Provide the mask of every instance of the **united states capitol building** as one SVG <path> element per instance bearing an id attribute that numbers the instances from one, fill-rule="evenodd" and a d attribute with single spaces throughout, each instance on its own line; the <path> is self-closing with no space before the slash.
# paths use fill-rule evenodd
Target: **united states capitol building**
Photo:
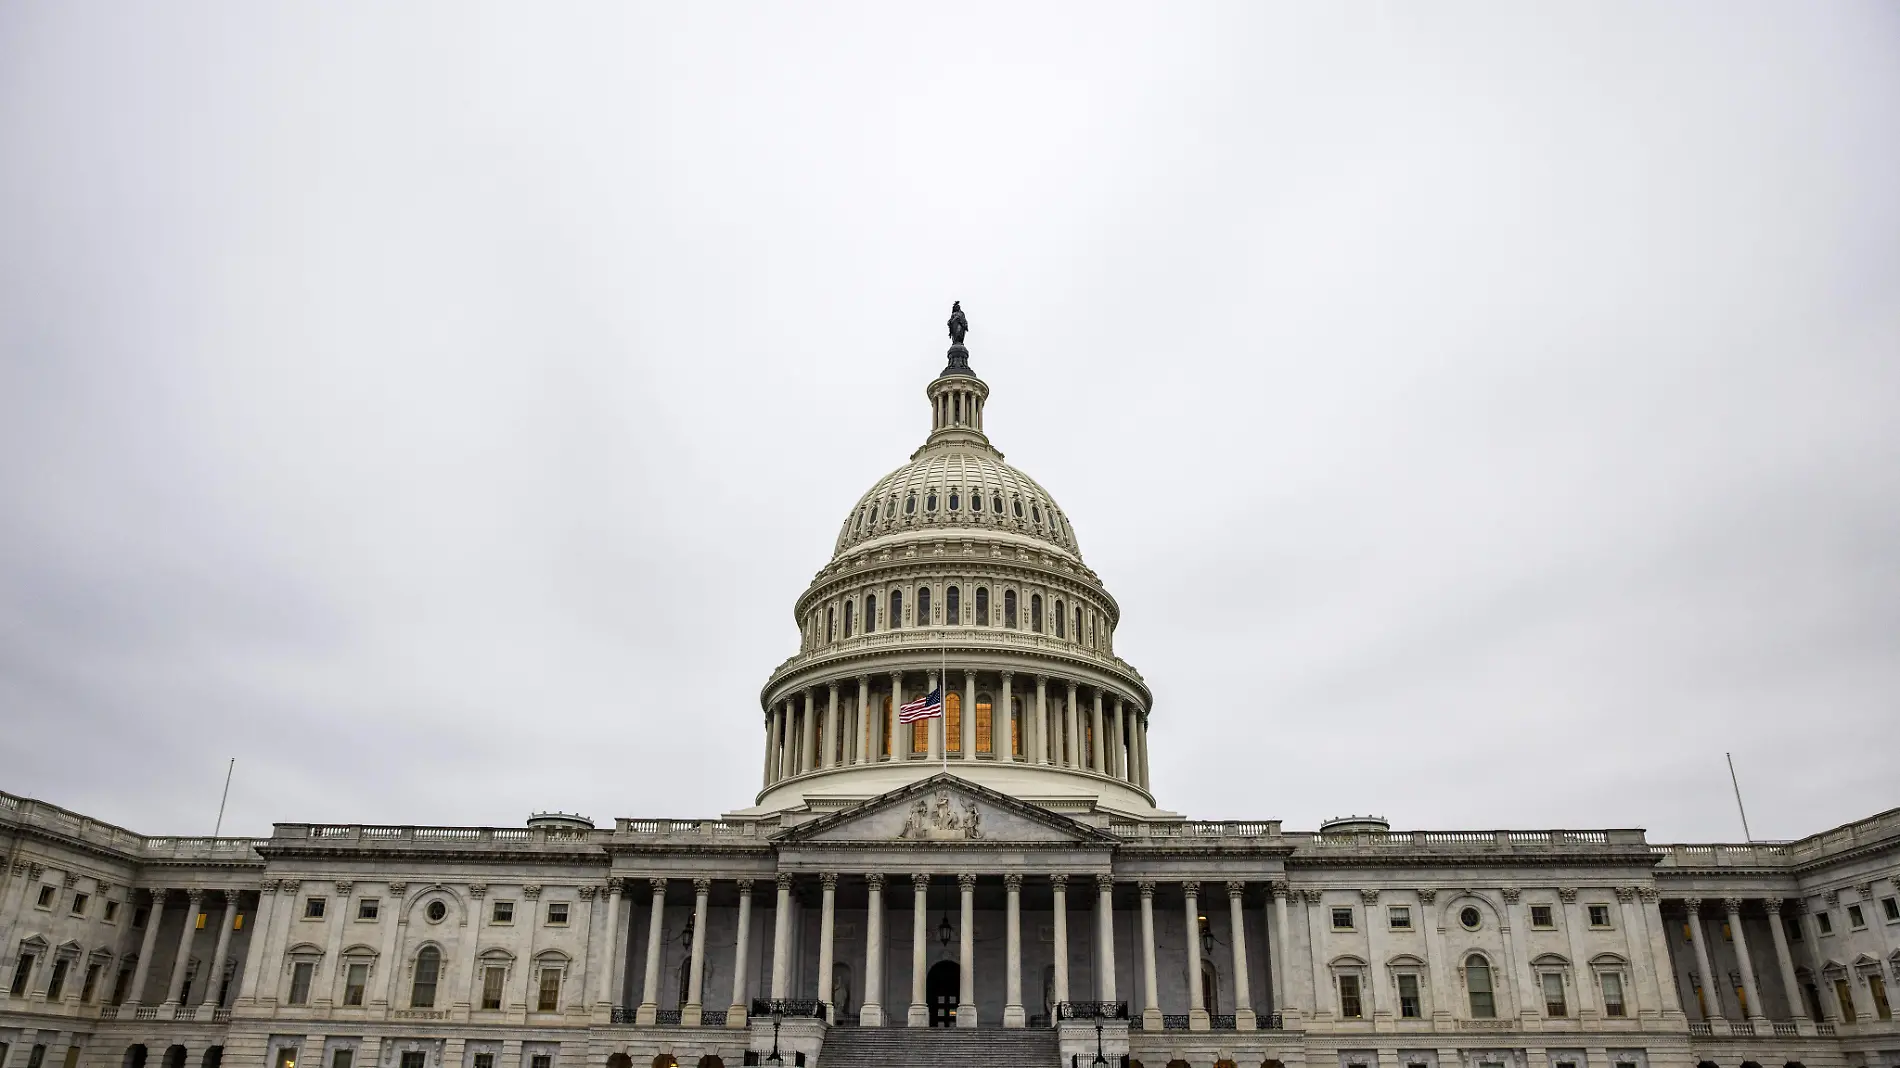
<path id="1" fill-rule="evenodd" d="M 154 837 L 32 799 L 0 794 L 0 1068 L 656 1068 L 740 1065 L 1138 1065 L 1148 1068 L 1752 1068 L 1900 1065 L 1889 984 L 1900 979 L 1900 809 L 1784 844 L 1660 844 L 1629 828 L 1398 830 L 1367 816 L 1291 830 L 1265 812 L 1212 821 L 1169 811 L 1150 788 L 1149 746 L 1183 729 L 1116 647 L 1121 608 L 1083 557 L 1067 512 L 992 445 L 984 413 L 990 389 L 972 370 L 958 310 L 946 367 L 926 387 L 930 432 L 910 458 L 846 511 L 832 556 L 793 607 L 799 647 L 767 676 L 753 720 L 763 752 L 757 793 L 733 812 L 691 821 L 540 814 L 515 827 L 277 824 L 269 839 Z M 902 723 L 902 707 L 936 691 L 942 717 Z"/>

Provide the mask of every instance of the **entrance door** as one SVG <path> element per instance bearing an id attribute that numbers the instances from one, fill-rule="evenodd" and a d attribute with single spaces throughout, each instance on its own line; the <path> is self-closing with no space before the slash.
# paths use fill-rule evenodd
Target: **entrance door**
<path id="1" fill-rule="evenodd" d="M 926 993 L 929 1010 L 929 1027 L 954 1027 L 956 1023 L 956 1012 L 960 991 L 960 970 L 957 962 L 943 961 L 930 968 L 926 976 Z"/>

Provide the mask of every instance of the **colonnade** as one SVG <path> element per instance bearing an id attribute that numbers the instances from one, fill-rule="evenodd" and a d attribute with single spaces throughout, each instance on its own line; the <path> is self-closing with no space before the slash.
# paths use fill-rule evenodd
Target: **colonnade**
<path id="1" fill-rule="evenodd" d="M 1148 790 L 1147 713 L 1133 699 L 1103 688 L 1049 676 L 969 670 L 949 672 L 945 689 L 946 711 L 953 694 L 959 710 L 957 733 L 947 739 L 948 715 L 928 721 L 928 746 L 917 750 L 899 711 L 906 701 L 937 690 L 938 673 L 925 673 L 921 688 L 911 687 L 905 671 L 833 680 L 783 695 L 766 713 L 767 743 L 763 781 L 766 786 L 813 771 L 890 761 L 991 760 L 1075 769 L 1112 777 Z M 990 708 L 987 730 L 979 730 L 978 708 Z"/>
<path id="2" fill-rule="evenodd" d="M 207 892 L 199 887 L 183 890 L 186 904 L 171 970 L 159 1011 L 160 1015 L 210 1004 L 215 1008 L 223 1006 L 213 997 L 222 983 L 222 972 L 239 908 L 239 891 L 229 889 L 216 891 L 223 899 L 222 919 L 219 924 L 215 947 L 202 981 L 194 991 L 190 1007 L 182 1004 L 193 942 L 198 932 L 196 918 Z M 151 899 L 142 940 L 127 997 L 127 1009 L 136 1017 L 144 998 L 169 891 L 161 888 L 150 890 Z"/>
<path id="3" fill-rule="evenodd" d="M 1812 951 L 1821 944 L 1821 931 L 1805 899 L 1677 898 L 1691 953 L 1688 1002 L 1697 1005 L 1701 1020 L 1726 1030 L 1767 1024 L 1766 1007 L 1743 920 L 1759 908 L 1764 915 L 1774 952 L 1776 977 L 1792 1021 L 1798 1026 L 1813 1023 L 1809 1008 L 1819 1009 L 1825 1024 L 1851 1023 L 1876 1017 L 1871 983 L 1849 973 L 1845 965 L 1830 969 L 1816 953 L 1810 969 L 1812 988 L 1804 990 L 1791 949 L 1787 917 L 1799 925 L 1799 937 Z M 1735 968 L 1730 974 L 1740 981 L 1739 993 L 1719 978 L 1708 924 L 1714 918 L 1723 940 L 1732 944 Z M 1878 966 L 1869 969 L 1875 981 L 1880 981 Z"/>
<path id="4" fill-rule="evenodd" d="M 912 919 L 909 997 L 902 1007 L 884 1005 L 886 955 L 885 896 L 892 877 L 876 872 L 864 875 L 867 897 L 864 952 L 865 995 L 857 1019 L 862 1027 L 901 1022 L 910 1027 L 930 1026 L 926 979 L 929 968 L 928 893 L 933 881 L 954 880 L 959 896 L 957 1027 L 978 1027 L 974 938 L 975 896 L 978 874 L 908 874 Z M 1026 1027 L 1029 1019 L 1023 996 L 1022 894 L 1026 877 L 1045 880 L 1052 899 L 1053 1002 L 1071 1002 L 1069 894 L 1094 894 L 1095 931 L 1080 933 L 1095 940 L 1093 1001 L 1119 1002 L 1115 964 L 1114 875 L 1054 873 L 1037 877 L 1003 872 L 1006 929 L 1005 1002 L 999 1021 L 1006 1028 Z M 792 954 L 795 875 L 776 875 L 769 994 L 773 1002 L 792 999 L 795 963 Z M 641 992 L 633 1023 L 650 1026 L 659 1022 L 662 928 L 669 879 L 653 877 Z M 1243 881 L 1224 882 L 1230 916 L 1236 1030 L 1256 1029 L 1248 969 Z M 1138 942 L 1144 1011 L 1151 1027 L 1161 1027 L 1154 911 L 1155 881 L 1138 881 L 1140 920 Z M 1182 964 L 1190 981 L 1187 1005 L 1190 1029 L 1207 1029 L 1212 1023 L 1193 986 L 1202 972 L 1202 944 L 1198 936 L 1202 883 L 1181 881 L 1186 922 Z M 742 1026 L 745 1020 L 753 879 L 737 878 L 738 903 L 730 1009 L 725 1013 L 725 1026 Z M 820 873 L 819 943 L 817 949 L 818 999 L 832 1012 L 838 873 Z M 693 940 L 679 1024 L 699 1027 L 704 1021 L 705 938 Z M 696 928 L 704 931 L 713 878 L 695 878 L 693 915 Z M 607 950 L 601 995 L 606 1000 L 615 969 L 612 945 Z M 617 883 L 608 915 L 611 930 L 620 894 Z M 1278 923 L 1284 924 L 1284 887 L 1276 885 L 1280 914 Z M 1276 936 L 1268 933 L 1268 950 L 1277 967 Z M 1269 921 L 1267 932 L 1284 929 Z"/>

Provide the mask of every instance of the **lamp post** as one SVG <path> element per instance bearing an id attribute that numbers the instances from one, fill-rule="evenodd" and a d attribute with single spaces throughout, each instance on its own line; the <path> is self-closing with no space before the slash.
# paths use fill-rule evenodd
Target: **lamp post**
<path id="1" fill-rule="evenodd" d="M 772 1018 L 774 1031 L 772 1050 L 765 1060 L 774 1065 L 782 1066 L 784 1061 L 779 1048 L 779 1032 L 781 1021 L 780 1015 L 774 1011 Z"/>
<path id="2" fill-rule="evenodd" d="M 1097 1054 L 1092 1062 L 1092 1065 L 1108 1065 L 1103 1049 L 1103 1032 L 1104 1028 L 1101 1023 L 1097 1023 L 1095 1027 L 1097 1034 L 1098 1046 L 1098 1050 Z"/>

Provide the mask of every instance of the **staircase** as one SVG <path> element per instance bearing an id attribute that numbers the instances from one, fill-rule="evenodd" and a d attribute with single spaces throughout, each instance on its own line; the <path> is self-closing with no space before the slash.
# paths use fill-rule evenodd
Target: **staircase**
<path id="1" fill-rule="evenodd" d="M 820 1068 L 1032 1068 L 1060 1068 L 1056 1031 L 1049 1029 L 974 1029 L 883 1027 L 869 1028 L 841 1027 L 828 1030 L 818 1061 Z"/>

